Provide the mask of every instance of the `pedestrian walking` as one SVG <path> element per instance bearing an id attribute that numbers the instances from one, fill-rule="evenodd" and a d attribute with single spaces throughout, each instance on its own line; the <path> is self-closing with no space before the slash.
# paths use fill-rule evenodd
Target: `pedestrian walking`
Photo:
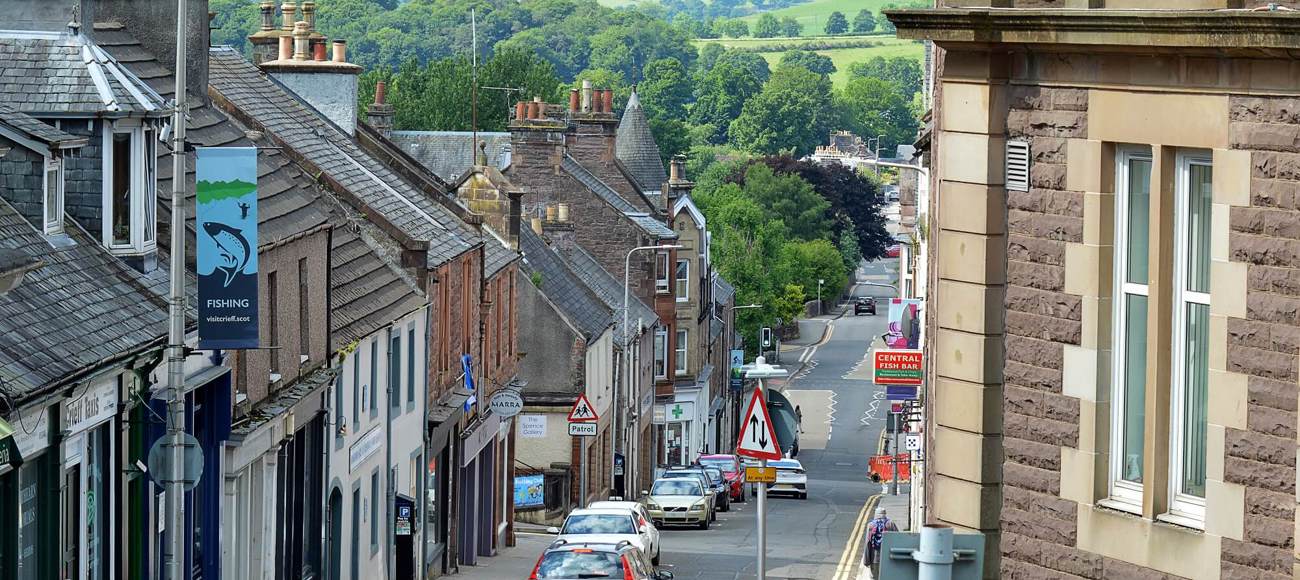
<path id="1" fill-rule="evenodd" d="M 802 433 L 804 432 L 802 428 L 802 413 L 800 405 L 796 405 L 795 414 L 796 412 L 797 425 L 799 432 Z"/>
<path id="2" fill-rule="evenodd" d="M 899 531 L 897 525 L 887 517 L 887 511 L 883 508 L 876 508 L 875 516 L 868 524 L 867 531 L 865 535 L 866 541 L 863 564 L 871 569 L 873 578 L 879 578 L 879 566 L 880 552 L 884 533 Z"/>

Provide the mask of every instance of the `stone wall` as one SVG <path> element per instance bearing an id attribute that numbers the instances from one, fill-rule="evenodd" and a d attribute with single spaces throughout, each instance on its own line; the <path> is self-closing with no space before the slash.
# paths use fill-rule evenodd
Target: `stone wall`
<path id="1" fill-rule="evenodd" d="M 1227 317 L 1227 370 L 1247 376 L 1248 401 L 1244 429 L 1227 427 L 1225 438 L 1224 479 L 1245 486 L 1244 541 L 1223 540 L 1223 578 L 1292 578 L 1296 502 L 1297 350 L 1300 345 L 1300 222 L 1300 199 L 1296 188 L 1300 175 L 1300 117 L 1295 98 L 1232 97 L 1230 112 L 1232 148 L 1252 150 L 1249 207 L 1231 207 L 1229 223 L 1229 260 L 1248 264 L 1245 317 Z"/>
<path id="2" fill-rule="evenodd" d="M 483 369 L 481 361 L 482 349 L 480 319 L 483 311 L 478 306 L 482 256 L 480 250 L 463 253 L 435 269 L 428 292 L 431 297 L 432 318 L 428 338 L 430 346 L 428 403 L 431 407 L 452 388 L 463 382 L 460 358 L 462 354 L 472 354 L 479 375 Z"/>

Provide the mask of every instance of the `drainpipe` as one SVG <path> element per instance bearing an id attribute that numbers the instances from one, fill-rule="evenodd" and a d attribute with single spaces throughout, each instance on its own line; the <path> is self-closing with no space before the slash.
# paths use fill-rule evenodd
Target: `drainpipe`
<path id="1" fill-rule="evenodd" d="M 394 397 L 393 386 L 391 381 L 393 360 L 392 343 L 392 327 L 386 327 L 387 351 L 388 363 L 385 368 L 389 371 L 385 378 L 386 386 L 386 395 L 385 458 L 386 503 L 384 512 L 385 516 L 382 524 L 386 528 L 384 534 L 387 554 L 385 577 L 394 577 L 396 558 L 395 549 L 395 531 L 392 524 L 395 506 L 395 483 L 392 476 L 392 450 L 393 408 Z"/>

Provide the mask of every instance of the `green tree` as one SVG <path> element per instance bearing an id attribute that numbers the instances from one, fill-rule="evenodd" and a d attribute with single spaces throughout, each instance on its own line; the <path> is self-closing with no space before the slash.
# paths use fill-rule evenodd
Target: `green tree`
<path id="1" fill-rule="evenodd" d="M 869 60 L 852 63 L 849 67 L 849 73 L 851 77 L 874 78 L 895 83 L 906 97 L 910 98 L 912 94 L 919 92 L 923 78 L 920 63 L 915 59 L 901 56 L 888 58 L 877 56 Z"/>
<path id="2" fill-rule="evenodd" d="M 822 143 L 836 123 L 837 114 L 829 78 L 798 66 L 779 66 L 759 93 L 744 103 L 741 113 L 731 124 L 728 131 L 731 141 L 736 147 L 757 153 L 774 154 L 784 150 L 791 150 L 799 156 L 811 153 L 818 144 Z"/>
<path id="3" fill-rule="evenodd" d="M 834 11 L 829 15 L 824 28 L 825 33 L 829 35 L 836 35 L 843 34 L 848 31 L 849 27 L 848 21 L 843 13 L 838 11 Z"/>
<path id="4" fill-rule="evenodd" d="M 780 61 L 780 65 L 791 65 L 800 66 L 815 73 L 826 75 L 832 74 L 837 70 L 831 58 L 811 51 L 803 50 L 788 50 L 782 57 Z"/>
<path id="5" fill-rule="evenodd" d="M 863 256 L 873 260 L 884 255 L 886 247 L 893 242 L 892 237 L 887 231 L 879 194 L 879 185 L 873 174 L 859 172 L 838 164 L 821 164 L 784 155 L 764 157 L 761 161 L 780 174 L 796 174 L 809 183 L 819 195 L 831 205 L 829 210 L 835 217 L 835 228 L 838 232 L 837 244 L 854 244 L 857 251 L 851 252 L 841 247 L 846 263 L 855 266 Z"/>
<path id="6" fill-rule="evenodd" d="M 823 280 L 821 296 L 825 300 L 835 300 L 847 285 L 848 273 L 841 252 L 829 239 L 790 242 L 782 248 L 783 267 L 788 270 L 791 283 L 802 286 L 806 295 L 815 297 L 819 280 Z"/>
<path id="7" fill-rule="evenodd" d="M 712 69 L 717 60 L 726 50 L 722 44 L 718 43 L 705 43 L 699 50 L 696 63 L 697 71 L 707 72 Z"/>
<path id="8" fill-rule="evenodd" d="M 896 34 L 896 27 L 892 21 L 887 18 L 882 18 L 879 24 L 880 29 L 885 33 L 890 34 Z"/>
<path id="9" fill-rule="evenodd" d="M 675 119 L 680 120 L 685 118 L 687 104 L 692 98 L 690 80 L 685 67 L 681 62 L 674 58 L 666 58 L 651 62 L 644 67 L 643 80 L 637 87 L 639 96 L 646 113 L 652 118 Z"/>
<path id="10" fill-rule="evenodd" d="M 851 79 L 835 97 L 846 127 L 858 135 L 883 135 L 881 149 L 892 150 L 899 144 L 912 142 L 915 138 L 918 124 L 910 109 L 910 97 L 906 99 L 896 84 L 874 78 L 855 77 Z"/>
<path id="11" fill-rule="evenodd" d="M 654 117 L 649 119 L 651 132 L 659 149 L 664 165 L 668 165 L 673 156 L 686 153 L 689 149 L 691 144 L 690 127 L 679 118 Z"/>
<path id="12" fill-rule="evenodd" d="M 771 70 L 766 59 L 757 53 L 738 50 L 729 50 L 719 57 L 715 65 L 716 66 L 723 63 L 732 64 L 742 67 L 751 73 L 762 83 L 767 82 L 771 75 Z"/>
<path id="13" fill-rule="evenodd" d="M 714 22 L 720 36 L 732 38 L 737 38 L 749 36 L 750 32 L 748 24 L 744 21 L 736 19 L 720 19 Z"/>
<path id="14" fill-rule="evenodd" d="M 780 21 L 782 36 L 794 38 L 802 35 L 802 26 L 797 19 L 791 16 L 783 16 Z"/>
<path id="15" fill-rule="evenodd" d="M 772 38 L 781 35 L 781 26 L 777 17 L 769 13 L 764 13 L 758 18 L 753 29 L 753 35 L 757 38 Z"/>
<path id="16" fill-rule="evenodd" d="M 862 34 L 869 33 L 875 30 L 876 26 L 876 21 L 874 16 L 870 10 L 864 8 L 857 13 L 852 24 L 852 32 Z"/>
<path id="17" fill-rule="evenodd" d="M 690 119 L 693 123 L 707 128 L 707 142 L 717 144 L 725 142 L 729 125 L 740 114 L 745 103 L 762 90 L 763 84 L 756 68 L 736 59 L 720 58 L 713 68 L 699 78 L 695 84 L 695 102 L 690 108 Z M 763 69 L 767 68 L 764 60 Z"/>
<path id="18" fill-rule="evenodd" d="M 742 186 L 743 193 L 763 208 L 768 219 L 782 221 L 793 237 L 803 240 L 823 239 L 830 236 L 833 222 L 828 211 L 831 205 L 813 189 L 812 185 L 796 174 L 778 174 L 763 163 L 754 163 L 744 170 Z"/>

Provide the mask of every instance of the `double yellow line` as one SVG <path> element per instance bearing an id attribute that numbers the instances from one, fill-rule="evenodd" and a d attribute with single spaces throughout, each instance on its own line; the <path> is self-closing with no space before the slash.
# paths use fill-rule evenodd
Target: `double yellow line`
<path id="1" fill-rule="evenodd" d="M 855 580 L 859 569 L 860 549 L 862 545 L 868 514 L 872 513 L 881 496 L 880 494 L 873 494 L 864 504 L 850 532 L 848 541 L 842 554 L 832 580 Z"/>

